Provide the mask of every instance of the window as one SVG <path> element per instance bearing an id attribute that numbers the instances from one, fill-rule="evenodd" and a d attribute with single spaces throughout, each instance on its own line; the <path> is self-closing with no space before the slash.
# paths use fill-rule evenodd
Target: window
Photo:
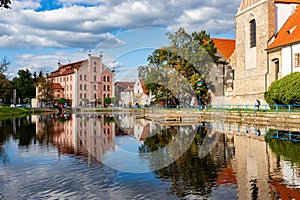
<path id="1" fill-rule="evenodd" d="M 250 21 L 250 48 L 255 47 L 256 45 L 256 23 L 255 19 L 254 19 Z"/>
<path id="2" fill-rule="evenodd" d="M 80 75 L 80 80 L 82 80 L 82 75 Z"/>
<path id="3" fill-rule="evenodd" d="M 97 90 L 97 85 L 94 85 L 94 90 Z"/>
<path id="4" fill-rule="evenodd" d="M 87 98 L 87 94 L 85 92 L 84 94 L 84 98 Z"/>
<path id="5" fill-rule="evenodd" d="M 84 80 L 87 80 L 87 76 L 85 74 L 84 76 Z"/>
<path id="6" fill-rule="evenodd" d="M 106 76 L 103 77 L 103 82 L 106 82 Z"/>
<path id="7" fill-rule="evenodd" d="M 95 82 L 97 80 L 97 76 L 95 74 L 94 79 Z"/>
<path id="8" fill-rule="evenodd" d="M 72 81 L 72 76 L 70 76 L 70 81 Z"/>
<path id="9" fill-rule="evenodd" d="M 87 85 L 85 84 L 84 86 L 84 90 L 87 90 Z"/>
<path id="10" fill-rule="evenodd" d="M 97 68 L 95 66 L 94 68 L 94 72 L 97 72 Z"/>
<path id="11" fill-rule="evenodd" d="M 107 76 L 107 82 L 110 82 L 110 76 Z"/>
<path id="12" fill-rule="evenodd" d="M 108 99 L 110 96 L 110 94 L 107 94 Z"/>
<path id="13" fill-rule="evenodd" d="M 103 91 L 106 91 L 106 85 L 103 86 Z"/>
<path id="14" fill-rule="evenodd" d="M 82 90 L 82 84 L 80 84 L 80 90 Z"/>
<path id="15" fill-rule="evenodd" d="M 103 96 L 103 99 L 107 98 L 106 97 L 105 93 Z"/>
<path id="16" fill-rule="evenodd" d="M 94 96 L 95 100 L 97 96 L 95 92 Z"/>
<path id="17" fill-rule="evenodd" d="M 82 93 L 80 93 L 80 99 L 82 99 Z"/>
<path id="18" fill-rule="evenodd" d="M 275 80 L 278 80 L 279 76 L 279 61 L 277 61 L 279 60 L 275 61 Z"/>
<path id="19" fill-rule="evenodd" d="M 107 85 L 107 91 L 110 91 L 110 87 L 111 86 Z"/>
<path id="20" fill-rule="evenodd" d="M 295 56 L 295 67 L 300 67 L 300 53 L 296 53 Z"/>
<path id="21" fill-rule="evenodd" d="M 70 85 L 70 90 L 72 90 L 72 85 Z"/>

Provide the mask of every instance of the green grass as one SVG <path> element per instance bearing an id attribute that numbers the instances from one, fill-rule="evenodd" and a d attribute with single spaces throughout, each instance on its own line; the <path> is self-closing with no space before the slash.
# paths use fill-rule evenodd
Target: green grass
<path id="1" fill-rule="evenodd" d="M 27 114 L 39 113 L 41 111 L 35 110 L 34 110 L 27 108 L 13 108 L 2 106 L 0 106 L 0 116 L 1 118 L 7 116 L 15 116 Z"/>

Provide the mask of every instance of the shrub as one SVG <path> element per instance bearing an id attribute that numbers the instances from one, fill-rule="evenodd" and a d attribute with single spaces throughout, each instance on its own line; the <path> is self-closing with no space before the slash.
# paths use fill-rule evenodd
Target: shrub
<path id="1" fill-rule="evenodd" d="M 300 72 L 294 72 L 280 79 L 273 82 L 268 89 L 268 90 L 264 95 L 265 101 L 269 104 L 300 104 Z"/>

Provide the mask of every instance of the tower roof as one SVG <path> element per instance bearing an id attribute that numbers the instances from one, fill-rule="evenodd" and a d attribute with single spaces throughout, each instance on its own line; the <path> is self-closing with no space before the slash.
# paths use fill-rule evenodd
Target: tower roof
<path id="1" fill-rule="evenodd" d="M 215 46 L 222 55 L 227 59 L 231 56 L 234 51 L 235 47 L 235 40 L 231 39 L 225 39 L 215 38 L 211 38 L 213 41 L 215 45 Z"/>

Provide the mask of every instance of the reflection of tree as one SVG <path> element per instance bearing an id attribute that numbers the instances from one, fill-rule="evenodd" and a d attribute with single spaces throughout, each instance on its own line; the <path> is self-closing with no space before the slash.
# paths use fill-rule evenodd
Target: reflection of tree
<path id="1" fill-rule="evenodd" d="M 298 143 L 293 142 L 289 140 L 287 140 L 286 136 L 290 132 L 271 130 L 269 130 L 265 139 L 269 146 L 273 152 L 280 156 L 286 157 L 287 158 L 294 164 L 296 163 L 299 167 L 300 165 L 300 159 L 299 155 L 300 149 L 300 144 Z M 277 133 L 280 139 L 276 139 L 270 138 L 275 135 L 276 135 Z"/>
<path id="2" fill-rule="evenodd" d="M 164 180 L 171 181 L 172 183 L 172 187 L 171 191 L 181 198 L 189 194 L 195 194 L 204 196 L 210 194 L 212 190 L 212 184 L 217 177 L 218 166 L 217 166 L 215 161 L 208 155 L 201 159 L 199 157 L 199 148 L 203 141 L 207 133 L 207 127 L 199 127 L 196 135 L 193 142 L 186 152 L 178 159 L 174 162 L 167 166 L 154 172 L 156 175 Z M 171 127 L 166 129 L 162 130 L 156 135 L 146 138 L 143 145 L 140 148 L 140 153 L 155 151 L 159 149 L 162 149 L 173 140 L 175 135 L 179 133 L 177 127 Z M 180 135 L 180 140 L 184 141 L 184 133 L 182 138 Z M 155 164 L 155 160 L 153 163 Z"/>

